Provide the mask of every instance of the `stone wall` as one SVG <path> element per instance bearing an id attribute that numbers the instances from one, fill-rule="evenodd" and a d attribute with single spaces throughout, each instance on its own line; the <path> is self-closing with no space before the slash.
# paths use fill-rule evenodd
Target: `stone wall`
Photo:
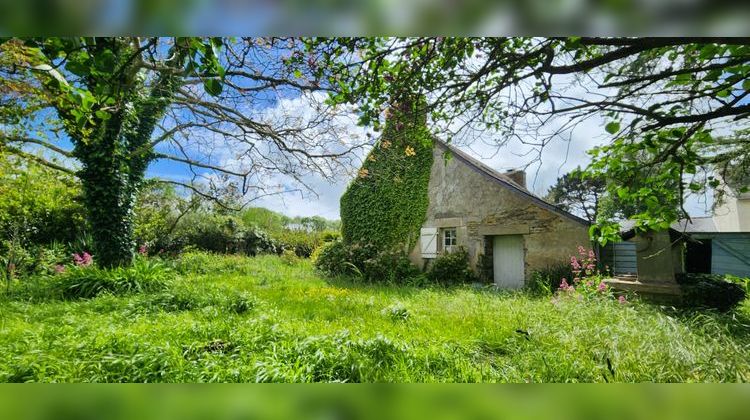
<path id="1" fill-rule="evenodd" d="M 479 266 L 482 254 L 491 253 L 492 235 L 523 234 L 525 253 L 525 274 L 527 281 L 533 271 L 569 261 L 570 256 L 576 254 L 577 245 L 589 246 L 588 229 L 586 225 L 542 206 L 526 195 L 508 188 L 490 177 L 482 170 L 474 167 L 455 154 L 447 162 L 443 157 L 444 147 L 438 144 L 434 150 L 435 156 L 428 189 L 430 200 L 424 227 L 457 228 L 458 245 L 467 249 L 472 267 L 478 272 L 482 270 Z M 421 257 L 420 245 L 418 244 L 409 256 L 417 266 L 427 266 Z"/>

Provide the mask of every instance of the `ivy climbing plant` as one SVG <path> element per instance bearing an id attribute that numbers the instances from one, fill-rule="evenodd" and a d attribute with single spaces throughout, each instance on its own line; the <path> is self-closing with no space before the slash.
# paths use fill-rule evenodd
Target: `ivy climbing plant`
<path id="1" fill-rule="evenodd" d="M 426 126 L 426 115 L 420 101 L 403 101 L 390 110 L 381 137 L 367 157 L 357 175 L 341 198 L 342 237 L 345 242 L 351 244 L 371 244 L 382 250 L 402 250 L 407 252 L 415 245 L 421 226 L 425 219 L 428 205 L 428 185 L 433 158 L 432 138 Z"/>

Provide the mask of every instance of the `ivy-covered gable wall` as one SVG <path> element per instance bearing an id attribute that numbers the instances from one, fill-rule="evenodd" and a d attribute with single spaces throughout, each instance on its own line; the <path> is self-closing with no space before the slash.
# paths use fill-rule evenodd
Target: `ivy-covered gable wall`
<path id="1" fill-rule="evenodd" d="M 417 105 L 402 105 L 399 109 L 390 111 L 381 137 L 367 157 L 357 176 L 351 183 L 341 199 L 342 234 L 344 242 L 351 244 L 372 244 L 382 250 L 400 249 L 408 252 L 417 241 L 420 228 L 425 220 L 428 204 L 428 184 L 433 161 L 432 138 L 427 129 L 425 113 L 417 111 Z"/>

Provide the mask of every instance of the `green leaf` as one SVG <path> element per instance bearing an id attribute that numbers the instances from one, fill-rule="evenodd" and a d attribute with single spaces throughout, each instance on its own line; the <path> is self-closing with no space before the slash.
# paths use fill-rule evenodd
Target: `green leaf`
<path id="1" fill-rule="evenodd" d="M 618 122 L 614 122 L 614 121 L 609 123 L 605 126 L 605 130 L 610 134 L 614 134 L 620 131 L 620 123 Z"/>
<path id="2" fill-rule="evenodd" d="M 204 88 L 207 93 L 213 96 L 217 96 L 222 93 L 223 88 L 223 84 L 219 80 L 215 79 L 205 79 L 204 82 Z"/>
<path id="3" fill-rule="evenodd" d="M 66 64 L 65 69 L 69 71 L 75 75 L 83 77 L 88 75 L 91 70 L 87 63 L 79 61 L 71 61 Z"/>
<path id="4" fill-rule="evenodd" d="M 97 70 L 102 73 L 107 74 L 112 73 L 115 69 L 116 64 L 116 60 L 115 56 L 113 52 L 109 50 L 106 50 L 99 54 L 94 59 Z"/>
<path id="5" fill-rule="evenodd" d="M 96 117 L 104 121 L 108 120 L 111 118 L 111 114 L 108 112 L 99 110 L 95 112 Z"/>
<path id="6" fill-rule="evenodd" d="M 742 89 L 746 91 L 750 91 L 750 79 L 745 79 L 742 84 Z"/>

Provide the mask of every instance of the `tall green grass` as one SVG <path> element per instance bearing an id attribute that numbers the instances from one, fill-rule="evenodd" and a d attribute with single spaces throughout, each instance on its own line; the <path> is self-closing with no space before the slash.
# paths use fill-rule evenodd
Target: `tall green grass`
<path id="1" fill-rule="evenodd" d="M 206 382 L 229 381 L 270 382 L 601 382 L 746 381 L 750 376 L 750 306 L 746 302 L 734 312 L 686 311 L 649 305 L 635 300 L 625 306 L 611 300 L 584 301 L 535 297 L 519 292 L 498 292 L 488 289 L 361 285 L 343 278 L 329 279 L 315 272 L 307 260 L 288 263 L 273 255 L 253 258 L 189 254 L 175 264 L 163 288 L 125 293 L 99 293 L 90 298 L 31 300 L 16 292 L 0 297 L 0 382 L 44 381 L 49 382 Z"/>

